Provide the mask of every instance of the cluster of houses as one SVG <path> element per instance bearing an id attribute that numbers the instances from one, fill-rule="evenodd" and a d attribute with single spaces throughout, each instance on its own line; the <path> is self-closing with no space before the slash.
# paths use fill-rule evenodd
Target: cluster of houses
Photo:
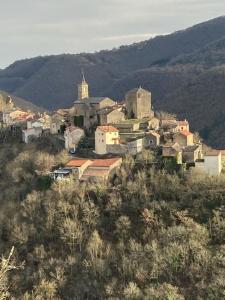
<path id="1" fill-rule="evenodd" d="M 82 140 L 87 134 L 94 139 L 95 145 L 92 150 L 95 159 L 88 158 L 84 159 L 72 159 L 65 167 L 54 171 L 51 176 L 56 180 L 64 178 L 72 174 L 82 181 L 89 179 L 100 180 L 107 180 L 122 163 L 122 157 L 127 154 L 136 155 L 146 149 L 156 150 L 160 157 L 164 160 L 171 160 L 178 165 L 184 165 L 188 167 L 194 167 L 211 175 L 219 175 L 222 171 L 225 151 L 213 150 L 203 150 L 203 146 L 200 140 L 190 131 L 188 120 L 178 120 L 165 114 L 156 116 L 152 108 L 151 93 L 141 87 L 133 89 L 127 92 L 124 102 L 118 103 L 107 97 L 90 97 L 88 84 L 83 76 L 82 82 L 78 86 L 78 96 L 72 107 L 68 109 L 60 109 L 51 114 L 33 114 L 15 109 L 11 100 L 9 98 L 6 106 L 2 111 L 1 126 L 13 126 L 26 122 L 26 126 L 22 131 L 23 142 L 28 143 L 32 137 L 39 137 L 44 134 L 60 135 L 65 140 L 65 147 L 71 154 L 76 155 L 76 150 Z"/>

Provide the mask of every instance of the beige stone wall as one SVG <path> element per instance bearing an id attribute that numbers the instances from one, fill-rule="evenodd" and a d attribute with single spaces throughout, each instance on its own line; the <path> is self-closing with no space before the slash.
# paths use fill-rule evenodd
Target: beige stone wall
<path id="1" fill-rule="evenodd" d="M 109 98 L 105 98 L 105 99 L 101 101 L 98 105 L 98 108 L 96 109 L 102 109 L 108 107 L 114 106 L 116 103 L 116 102 Z"/>
<path id="2" fill-rule="evenodd" d="M 188 146 L 194 145 L 193 144 L 193 134 L 186 136 L 179 133 L 176 136 L 175 134 L 174 141 L 177 143 L 181 146 L 183 147 Z"/>
<path id="3" fill-rule="evenodd" d="M 124 113 L 117 110 L 114 110 L 108 114 L 100 115 L 99 116 L 100 121 L 100 125 L 113 124 L 117 124 L 115 123 L 121 122 L 125 120 L 125 116 Z"/>
<path id="4" fill-rule="evenodd" d="M 137 92 L 128 92 L 126 95 L 126 103 L 127 117 L 130 118 L 135 118 L 140 119 L 153 116 L 153 114 L 151 108 L 151 93 L 146 91 L 139 91 Z"/>

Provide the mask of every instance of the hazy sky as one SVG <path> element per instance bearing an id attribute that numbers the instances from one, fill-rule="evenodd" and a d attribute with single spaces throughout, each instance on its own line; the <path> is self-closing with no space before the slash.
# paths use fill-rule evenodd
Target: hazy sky
<path id="1" fill-rule="evenodd" d="M 16 60 L 40 55 L 66 53 L 91 52 L 102 49 L 109 49 L 124 44 L 129 44 L 137 41 L 144 40 L 156 34 L 160 34 L 169 33 L 218 16 L 224 15 L 225 11 L 225 0 L 0 0 L 0 68 L 4 67 Z"/>

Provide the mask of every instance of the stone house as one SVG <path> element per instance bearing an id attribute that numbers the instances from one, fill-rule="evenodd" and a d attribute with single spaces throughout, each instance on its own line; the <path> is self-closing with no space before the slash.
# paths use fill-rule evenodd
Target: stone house
<path id="1" fill-rule="evenodd" d="M 90 97 L 89 94 L 88 89 L 88 85 L 84 78 L 83 79 L 82 83 L 78 85 L 78 99 L 74 102 L 74 106 L 71 108 L 69 113 L 71 122 L 75 126 L 88 129 L 98 124 L 98 116 L 97 112 L 103 109 L 103 108 L 112 107 L 116 105 L 116 102 L 111 99 L 107 97 Z"/>
<path id="2" fill-rule="evenodd" d="M 179 144 L 177 143 L 176 143 L 172 145 L 164 145 L 162 148 L 162 157 L 165 158 L 175 158 L 177 163 L 178 164 L 182 164 L 182 150 Z"/>
<path id="3" fill-rule="evenodd" d="M 158 118 L 154 117 L 152 119 L 148 121 L 149 129 L 152 130 L 158 130 L 160 125 L 160 120 Z"/>
<path id="4" fill-rule="evenodd" d="M 164 129 L 165 130 L 171 129 L 170 128 L 175 126 L 176 128 L 177 124 L 177 120 L 175 119 L 161 119 L 160 122 L 160 127 Z"/>
<path id="5" fill-rule="evenodd" d="M 144 141 L 145 147 L 155 147 L 160 145 L 160 134 L 156 133 L 158 132 L 152 131 L 148 131 L 150 132 L 146 132 L 146 137 L 145 135 Z"/>
<path id="6" fill-rule="evenodd" d="M 127 142 L 127 145 L 128 153 L 132 155 L 135 155 L 141 152 L 142 152 L 143 148 L 143 140 L 142 138 L 138 138 Z"/>
<path id="7" fill-rule="evenodd" d="M 29 142 L 32 137 L 36 137 L 37 138 L 41 136 L 42 135 L 43 129 L 42 127 L 30 127 L 32 128 L 28 128 L 24 130 L 22 130 L 22 139 L 24 143 L 29 143 Z"/>
<path id="8" fill-rule="evenodd" d="M 98 126 L 95 132 L 95 150 L 96 154 L 102 155 L 107 153 L 107 145 L 119 144 L 119 133 L 118 129 L 112 126 L 108 125 L 104 125 L 102 126 Z"/>
<path id="9" fill-rule="evenodd" d="M 115 174 L 117 169 L 121 166 L 122 162 L 122 158 L 112 158 L 108 159 L 99 159 L 93 160 L 91 165 L 85 170 L 81 178 L 81 181 L 92 181 L 97 182 L 102 181 L 106 181 Z"/>
<path id="10" fill-rule="evenodd" d="M 204 159 L 200 160 L 195 162 L 195 166 L 197 169 L 202 171 L 206 173 L 211 176 L 217 176 L 221 174 L 222 168 L 222 160 L 221 151 L 219 150 L 209 150 L 211 151 L 207 151 L 204 155 Z"/>
<path id="11" fill-rule="evenodd" d="M 191 132 L 187 131 L 182 131 L 180 132 L 176 134 L 175 134 L 173 139 L 176 144 L 177 142 L 180 146 L 184 147 L 188 146 L 192 146 L 194 143 L 193 138 L 193 134 Z"/>
<path id="12" fill-rule="evenodd" d="M 67 127 L 64 133 L 65 143 L 65 148 L 66 150 L 75 152 L 76 149 L 80 141 L 84 136 L 84 130 L 80 128 L 74 126 L 70 126 L 68 127 Z"/>
<path id="13" fill-rule="evenodd" d="M 197 145 L 187 146 L 182 149 L 183 162 L 187 162 L 192 163 L 203 158 L 202 145 L 200 144 L 195 144 Z"/>
<path id="14" fill-rule="evenodd" d="M 98 111 L 97 112 L 98 120 L 98 124 L 100 125 L 115 124 L 121 122 L 125 120 L 125 116 L 124 112 L 123 112 L 121 107 L 107 107 L 102 109 Z"/>
<path id="15" fill-rule="evenodd" d="M 135 119 L 152 118 L 154 115 L 151 105 L 151 93 L 148 91 L 139 87 L 141 88 L 136 88 L 129 91 L 127 93 L 125 97 L 125 102 L 127 114 L 127 118 L 130 119 Z"/>
<path id="16" fill-rule="evenodd" d="M 130 133 L 134 132 L 139 131 L 140 127 L 140 121 L 133 119 L 135 120 L 127 120 L 120 122 L 116 124 L 113 125 L 118 129 L 120 133 Z"/>
<path id="17" fill-rule="evenodd" d="M 50 133 L 54 135 L 55 134 L 59 134 L 64 132 L 65 128 L 65 120 L 63 116 L 57 113 L 55 113 L 51 116 L 50 121 Z"/>
<path id="18" fill-rule="evenodd" d="M 70 169 L 72 170 L 72 174 L 78 178 L 79 179 L 81 178 L 84 172 L 92 163 L 92 161 L 88 159 L 72 159 L 67 163 L 65 167 L 66 169 Z"/>
<path id="19" fill-rule="evenodd" d="M 177 125 L 178 127 L 177 128 L 179 132 L 182 131 L 189 131 L 189 123 L 186 119 L 182 121 L 177 121 Z"/>

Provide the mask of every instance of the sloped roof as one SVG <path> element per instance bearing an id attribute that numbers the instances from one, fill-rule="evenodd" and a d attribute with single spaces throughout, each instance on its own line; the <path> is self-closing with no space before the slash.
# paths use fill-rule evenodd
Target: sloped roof
<path id="1" fill-rule="evenodd" d="M 181 130 L 180 134 L 187 137 L 187 136 L 194 135 L 192 133 L 186 130 L 182 131 Z"/>
<path id="2" fill-rule="evenodd" d="M 177 121 L 177 124 L 180 126 L 185 126 L 189 125 L 189 122 L 186 120 L 181 121 L 183 120 L 179 121 Z"/>
<path id="3" fill-rule="evenodd" d="M 115 102 L 115 101 L 107 97 L 87 97 L 89 98 L 84 98 L 81 100 L 75 101 L 74 104 L 98 104 L 103 101 L 103 100 L 108 99 L 114 102 Z"/>
<path id="4" fill-rule="evenodd" d="M 154 131 L 149 131 L 151 132 L 147 132 L 147 136 L 151 134 L 152 135 L 156 137 L 160 137 L 160 133 L 159 135 L 158 133 Z"/>
<path id="5" fill-rule="evenodd" d="M 213 150 L 209 150 L 205 152 L 205 156 L 218 156 L 222 153 L 221 152 L 220 150 L 216 150 L 212 149 Z"/>
<path id="6" fill-rule="evenodd" d="M 72 125 L 68 127 L 67 126 L 66 131 L 70 131 L 71 132 L 75 130 L 83 130 L 80 128 Z"/>
<path id="7" fill-rule="evenodd" d="M 191 152 L 196 150 L 201 146 L 199 145 L 190 145 L 192 146 L 187 146 L 183 148 L 183 151 L 186 152 Z"/>
<path id="8" fill-rule="evenodd" d="M 66 167 L 80 167 L 84 165 L 85 163 L 90 162 L 91 164 L 91 161 L 87 159 L 72 159 L 74 160 L 70 160 L 66 165 Z"/>
<path id="9" fill-rule="evenodd" d="M 97 129 L 98 129 L 105 132 L 118 132 L 118 129 L 112 126 L 108 125 L 101 125 L 103 126 L 98 126 Z"/>
<path id="10" fill-rule="evenodd" d="M 112 158 L 108 159 L 99 159 L 93 160 L 93 162 L 91 166 L 90 165 L 91 169 L 93 167 L 109 167 L 120 161 L 122 161 L 121 158 Z"/>

